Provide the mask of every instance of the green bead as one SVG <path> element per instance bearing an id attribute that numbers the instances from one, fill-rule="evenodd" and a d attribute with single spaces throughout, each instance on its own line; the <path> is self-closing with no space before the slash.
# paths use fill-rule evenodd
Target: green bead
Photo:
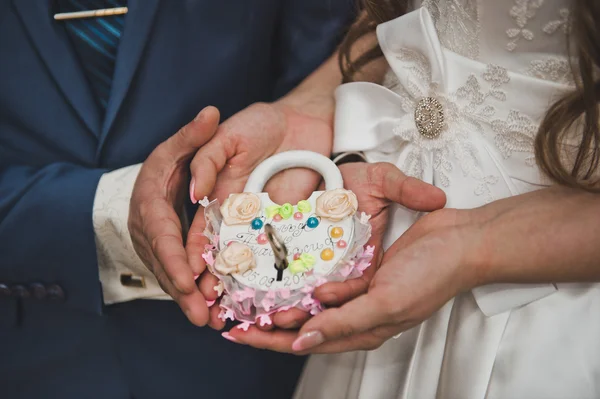
<path id="1" fill-rule="evenodd" d="M 293 207 L 290 203 L 286 203 L 282 205 L 279 211 L 279 213 L 282 217 L 284 219 L 288 219 L 292 216 L 294 212 Z"/>
<path id="2" fill-rule="evenodd" d="M 305 267 L 302 261 L 298 260 L 293 260 L 288 267 L 288 270 L 293 274 L 297 274 L 302 273 L 305 271 Z"/>
<path id="3" fill-rule="evenodd" d="M 302 213 L 308 213 L 312 211 L 312 208 L 310 202 L 306 200 L 302 200 L 298 202 L 297 207 L 298 211 Z"/>
<path id="4" fill-rule="evenodd" d="M 306 270 L 308 270 L 312 269 L 312 268 L 316 262 L 316 261 L 315 257 L 310 254 L 306 253 L 302 253 L 299 258 L 299 262 L 300 260 L 304 265 Z"/>

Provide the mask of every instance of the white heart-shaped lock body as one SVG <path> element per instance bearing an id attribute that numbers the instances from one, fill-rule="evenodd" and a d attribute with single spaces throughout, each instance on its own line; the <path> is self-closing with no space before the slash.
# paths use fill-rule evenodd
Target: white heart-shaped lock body
<path id="1" fill-rule="evenodd" d="M 241 284 L 259 291 L 280 290 L 296 290 L 302 288 L 308 275 L 327 276 L 337 268 L 347 253 L 354 234 L 354 215 L 358 206 L 355 194 L 343 188 L 343 181 L 340 171 L 332 161 L 320 154 L 306 151 L 290 151 L 275 155 L 259 165 L 250 176 L 243 193 L 230 195 L 220 208 L 223 221 L 221 225 L 219 246 L 220 256 L 214 265 L 217 272 L 230 275 Z M 325 179 L 326 191 L 315 192 L 307 199 L 294 204 L 275 204 L 267 193 L 261 192 L 267 181 L 278 172 L 294 167 L 303 167 L 318 171 Z M 288 267 L 280 274 L 276 267 L 276 255 L 265 231 L 267 224 L 271 225 L 286 249 Z M 254 257 L 248 260 L 250 252 Z"/>
<path id="2" fill-rule="evenodd" d="M 358 205 L 356 196 L 350 191 L 344 189 L 341 173 L 335 164 L 323 155 L 306 151 L 291 151 L 272 156 L 259 165 L 250 176 L 243 193 L 232 193 L 220 206 L 216 200 L 206 205 L 205 216 L 207 223 L 206 236 L 211 240 L 203 256 L 210 270 L 221 282 L 213 288 L 223 294 L 219 305 L 221 309 L 220 318 L 243 321 L 243 327 L 253 323 L 271 324 L 270 314 L 295 307 L 315 315 L 323 309 L 320 303 L 312 298 L 312 293 L 316 287 L 328 281 L 342 281 L 360 276 L 373 259 L 374 247 L 365 247 L 371 233 L 368 214 L 355 215 Z M 282 170 L 300 167 L 316 170 L 323 176 L 326 190 L 311 193 L 310 197 L 295 204 L 275 204 L 263 190 L 266 181 Z"/>
<path id="3" fill-rule="evenodd" d="M 353 215 L 356 211 L 355 197 L 351 192 L 344 190 L 314 192 L 311 197 L 294 205 L 290 204 L 279 205 L 273 202 L 267 193 L 251 194 L 232 194 L 221 208 L 223 219 L 220 231 L 219 250 L 222 254 L 232 242 L 240 243 L 250 248 L 254 258 L 253 266 L 237 270 L 230 275 L 245 286 L 261 291 L 285 289 L 295 290 L 303 287 L 307 275 L 327 276 L 334 271 L 349 249 L 348 243 L 353 243 L 354 225 Z M 266 224 L 271 225 L 287 249 L 288 266 L 279 277 L 275 266 L 276 258 L 265 231 Z M 336 206 L 334 216 L 327 213 L 332 209 L 323 209 L 323 203 L 329 199 Z M 247 218 L 239 217 L 240 212 Z M 257 212 L 252 213 L 256 206 Z"/>

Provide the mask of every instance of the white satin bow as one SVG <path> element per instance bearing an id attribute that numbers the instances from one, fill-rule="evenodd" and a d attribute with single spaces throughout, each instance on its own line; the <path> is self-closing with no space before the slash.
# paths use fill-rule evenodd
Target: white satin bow
<path id="1" fill-rule="evenodd" d="M 539 122 L 552 98 L 569 87 L 511 72 L 497 65 L 487 65 L 446 50 L 440 45 L 430 13 L 423 8 L 399 19 L 380 25 L 377 32 L 380 45 L 391 69 L 392 90 L 376 84 L 361 82 L 342 85 L 337 89 L 334 152 L 363 151 L 370 162 L 392 162 L 407 174 L 420 178 L 443 189 L 447 193 L 448 207 L 473 208 L 495 200 L 522 193 L 523 189 L 516 182 L 526 182 L 530 187 L 547 185 L 533 159 L 533 141 Z M 474 288 L 473 294 L 480 309 L 488 317 L 529 303 L 553 293 L 557 288 L 551 284 L 495 284 Z M 441 103 L 446 125 L 439 137 L 432 139 L 420 134 L 415 121 L 415 110 L 420 100 L 429 97 Z M 395 211 L 391 221 L 394 241 L 414 220 L 409 211 L 401 209 Z"/>

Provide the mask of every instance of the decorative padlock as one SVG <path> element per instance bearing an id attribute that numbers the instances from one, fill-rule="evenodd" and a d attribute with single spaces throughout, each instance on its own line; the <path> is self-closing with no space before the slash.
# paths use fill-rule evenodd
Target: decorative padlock
<path id="1" fill-rule="evenodd" d="M 336 165 L 324 155 L 307 151 L 288 151 L 268 158 L 251 173 L 243 193 L 232 193 L 220 206 L 216 200 L 206 206 L 205 213 L 207 224 L 206 235 L 212 243 L 207 246 L 204 256 L 209 269 L 221 282 L 214 289 L 222 293 L 220 319 L 240 320 L 243 328 L 255 323 L 271 324 L 271 313 L 296 307 L 315 315 L 323 309 L 312 296 L 315 287 L 330 281 L 342 281 L 360 276 L 369 265 L 373 256 L 373 247 L 364 247 L 371 235 L 370 216 L 363 214 L 357 215 L 357 200 L 354 193 L 344 189 L 342 176 Z M 324 177 L 326 191 L 315 191 L 310 197 L 295 204 L 277 204 L 271 200 L 268 193 L 261 191 L 268 180 L 279 171 L 299 167 L 313 169 Z"/>

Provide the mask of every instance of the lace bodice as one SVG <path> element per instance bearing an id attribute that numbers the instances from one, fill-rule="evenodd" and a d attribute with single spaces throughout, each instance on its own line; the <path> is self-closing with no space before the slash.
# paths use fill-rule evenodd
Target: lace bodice
<path id="1" fill-rule="evenodd" d="M 550 183 L 536 166 L 534 154 L 534 141 L 540 122 L 551 104 L 573 89 L 567 54 L 568 13 L 566 0 L 423 0 L 411 13 L 377 26 L 378 40 L 390 68 L 383 86 L 355 83 L 341 86 L 336 95 L 336 112 L 334 149 L 340 151 L 363 151 L 370 162 L 392 162 L 406 173 L 443 188 L 447 192 L 448 206 L 470 207 L 527 191 Z M 552 19 L 552 15 L 564 15 L 564 20 Z"/>
<path id="2" fill-rule="evenodd" d="M 415 9 L 421 6 L 426 7 L 431 14 L 441 43 L 444 47 L 470 59 L 501 66 L 511 71 L 542 79 L 563 83 L 571 83 L 572 77 L 567 58 L 567 34 L 569 30 L 569 0 L 417 0 L 412 3 Z"/>

